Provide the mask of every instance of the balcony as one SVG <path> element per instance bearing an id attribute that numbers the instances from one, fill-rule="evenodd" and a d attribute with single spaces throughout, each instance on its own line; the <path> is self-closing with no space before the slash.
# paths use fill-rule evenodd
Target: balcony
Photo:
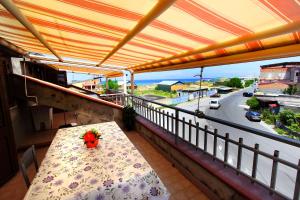
<path id="1" fill-rule="evenodd" d="M 58 128 L 74 121 L 79 125 L 85 125 L 113 121 L 123 128 L 123 105 L 132 106 L 137 114 L 135 121 L 135 131 L 126 134 L 161 177 L 171 193 L 171 198 L 182 199 L 193 197 L 203 199 L 289 199 L 300 200 L 300 181 L 299 142 L 240 125 L 238 121 L 234 123 L 208 116 L 198 111 L 193 112 L 169 106 L 130 95 L 116 94 L 103 96 L 76 88 L 67 88 L 67 71 L 100 75 L 106 78 L 106 89 L 108 89 L 108 79 L 123 76 L 123 90 L 126 94 L 126 75 L 130 76 L 132 94 L 134 89 L 134 75 L 140 73 L 201 68 L 201 77 L 204 67 L 296 56 L 300 55 L 299 33 L 300 29 L 300 20 L 299 3 L 291 0 L 281 1 L 255 1 L 251 0 L 235 1 L 186 1 L 164 0 L 154 1 L 142 0 L 129 2 L 121 1 L 77 1 L 73 0 L 40 2 L 31 0 L 21 1 L 1 0 L 0 61 L 0 152 L 4 161 L 0 171 L 0 184 L 7 182 L 18 170 L 17 150 L 21 151 L 33 143 L 42 148 L 38 152 L 41 161 Z M 1 187 L 1 198 L 12 198 L 9 193 L 21 186 L 20 173 L 11 180 L 7 187 Z M 33 124 L 30 119 L 34 108 L 39 109 L 55 109 L 56 113 L 51 117 L 43 111 L 37 115 L 38 122 Z M 55 126 L 50 126 L 42 121 L 45 116 L 56 121 Z M 33 133 L 33 125 L 46 132 Z M 24 195 L 25 189 L 18 193 L 20 199 Z M 291 151 L 295 155 L 289 156 Z"/>
<path id="2" fill-rule="evenodd" d="M 75 112 L 77 117 L 76 122 L 80 125 L 115 120 L 122 127 L 121 111 L 123 106 L 117 104 L 129 105 L 133 107 L 137 114 L 135 131 L 126 133 L 129 138 L 156 171 L 171 193 L 173 199 L 174 194 L 189 195 L 190 188 L 194 188 L 192 194 L 197 194 L 202 198 L 213 198 L 230 199 L 234 197 L 244 199 L 299 199 L 299 185 L 300 171 L 299 163 L 288 161 L 285 155 L 281 156 L 279 151 L 275 150 L 271 152 L 258 143 L 253 144 L 246 139 L 240 138 L 213 127 L 212 123 L 215 127 L 226 126 L 248 134 L 253 134 L 261 140 L 267 140 L 275 145 L 282 145 L 296 152 L 300 146 L 299 141 L 289 139 L 219 119 L 177 108 L 134 96 L 121 94 L 117 95 L 107 95 L 103 101 L 100 96 L 96 98 L 36 79 L 28 77 L 28 87 L 31 95 L 37 96 L 40 104 L 68 109 L 67 122 L 71 122 Z M 22 89 L 23 78 L 19 76 L 14 76 L 14 84 Z M 61 116 L 56 118 L 55 124 L 63 124 L 65 119 Z M 208 126 L 208 122 L 212 122 L 210 126 Z M 20 99 L 22 94 L 18 93 Z M 81 105 L 79 110 L 77 104 Z M 93 107 L 92 111 L 87 109 Z"/>

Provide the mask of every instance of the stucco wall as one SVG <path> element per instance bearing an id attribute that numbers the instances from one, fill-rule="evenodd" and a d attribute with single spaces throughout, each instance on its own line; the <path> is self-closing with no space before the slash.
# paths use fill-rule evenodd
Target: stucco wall
<path id="1" fill-rule="evenodd" d="M 97 123 L 111 121 L 116 121 L 122 127 L 122 112 L 120 106 L 112 106 L 111 103 L 103 101 L 104 100 L 95 99 L 86 95 L 77 93 L 66 88 L 61 87 L 50 83 L 45 84 L 41 81 L 37 81 L 27 80 L 28 94 L 32 96 L 37 96 L 39 105 L 47 106 L 56 108 L 61 109 L 67 111 L 75 111 L 78 116 L 78 121 L 79 125 Z M 24 98 L 24 78 L 15 76 L 13 80 L 16 90 L 15 95 L 20 98 Z"/>

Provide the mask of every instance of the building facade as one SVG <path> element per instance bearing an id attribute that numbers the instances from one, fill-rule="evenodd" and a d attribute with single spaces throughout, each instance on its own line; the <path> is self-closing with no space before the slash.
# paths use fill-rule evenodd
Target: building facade
<path id="1" fill-rule="evenodd" d="M 260 92 L 267 93 L 280 94 L 291 85 L 295 86 L 299 88 L 300 84 L 300 62 L 284 62 L 286 63 L 281 63 L 266 65 L 261 66 L 260 73 L 258 88 Z"/>
<path id="2" fill-rule="evenodd" d="M 160 81 L 162 82 L 158 83 L 157 88 L 158 90 L 169 91 L 169 92 L 172 91 L 176 91 L 184 89 L 186 86 L 180 81 Z"/>

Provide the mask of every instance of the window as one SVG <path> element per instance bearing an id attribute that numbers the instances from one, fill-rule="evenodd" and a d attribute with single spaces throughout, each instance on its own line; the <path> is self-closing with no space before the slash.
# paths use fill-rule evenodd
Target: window
<path id="1" fill-rule="evenodd" d="M 300 76 L 300 72 L 296 72 L 296 76 Z"/>

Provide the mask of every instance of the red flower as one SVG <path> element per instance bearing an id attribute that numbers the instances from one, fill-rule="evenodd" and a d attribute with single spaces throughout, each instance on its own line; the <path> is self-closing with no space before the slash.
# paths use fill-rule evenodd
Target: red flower
<path id="1" fill-rule="evenodd" d="M 100 137 L 100 135 L 97 131 L 96 129 L 91 129 L 93 130 L 88 131 L 84 134 L 83 134 L 81 138 L 84 139 L 84 143 L 86 144 L 87 148 L 92 148 L 97 146 L 99 137 Z"/>

